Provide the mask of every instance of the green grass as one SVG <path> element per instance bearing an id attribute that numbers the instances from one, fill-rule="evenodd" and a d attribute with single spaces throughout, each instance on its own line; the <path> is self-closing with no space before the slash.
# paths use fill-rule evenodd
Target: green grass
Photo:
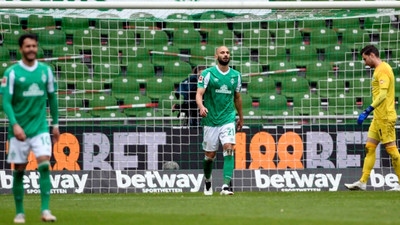
<path id="1" fill-rule="evenodd" d="M 365 225 L 399 224 L 400 194 L 395 192 L 377 192 L 305 192 L 295 193 L 273 192 L 238 192 L 233 196 L 221 196 L 214 194 L 214 196 L 204 196 L 200 193 L 148 194 L 96 194 L 52 195 L 51 200 L 51 208 L 53 213 L 58 219 L 57 224 L 73 224 L 98 225 L 102 224 L 179 225 L 208 225 L 212 224 L 221 225 L 253 225 L 257 224 L 308 225 L 349 224 L 354 225 L 359 224 Z M 25 209 L 27 224 L 43 224 L 39 221 L 40 195 L 25 195 Z M 0 224 L 11 224 L 15 209 L 12 195 L 0 195 Z"/>

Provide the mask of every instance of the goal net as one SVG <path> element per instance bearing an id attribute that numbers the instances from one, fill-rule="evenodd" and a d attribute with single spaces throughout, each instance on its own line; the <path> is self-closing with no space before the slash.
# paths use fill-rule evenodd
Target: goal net
<path id="1" fill-rule="evenodd" d="M 223 45 L 229 47 L 231 58 L 230 66 L 242 73 L 242 92 L 244 128 L 236 134 L 234 185 L 235 191 L 298 191 L 343 190 L 343 183 L 357 181 L 361 176 L 370 117 L 362 126 L 356 124 L 357 116 L 372 103 L 371 84 L 373 70 L 363 63 L 360 52 L 364 46 L 374 44 L 380 51 L 380 57 L 393 68 L 396 84 L 396 97 L 400 92 L 399 63 L 399 12 L 393 9 L 378 10 L 362 9 L 268 9 L 212 10 L 82 9 L 0 9 L 0 76 L 10 66 L 21 59 L 18 43 L 19 35 L 26 33 L 36 33 L 39 40 L 38 58 L 52 67 L 57 77 L 61 138 L 58 143 L 53 143 L 53 155 L 51 161 L 53 192 L 63 193 L 162 192 L 201 191 L 203 184 L 202 164 L 204 156 L 202 147 L 203 131 L 194 96 L 198 73 L 217 64 L 214 56 L 216 48 Z M 370 190 L 385 190 L 395 185 L 397 179 L 385 149 L 379 145 L 376 152 L 376 162 L 368 184 Z M 6 163 L 8 119 L 0 108 L 0 193 L 11 193 L 11 165 Z M 35 193 L 39 190 L 34 185 L 37 165 L 31 153 L 26 173 L 28 192 Z M 223 155 L 221 145 L 214 166 L 213 178 L 216 191 L 222 184 Z"/>

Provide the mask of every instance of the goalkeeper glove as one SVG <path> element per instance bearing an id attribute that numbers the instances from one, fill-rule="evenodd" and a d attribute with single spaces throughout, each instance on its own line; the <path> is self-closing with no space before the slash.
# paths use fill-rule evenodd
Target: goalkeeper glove
<path id="1" fill-rule="evenodd" d="M 360 114 L 358 119 L 357 122 L 360 126 L 363 122 L 374 109 L 372 106 L 370 106 Z"/>

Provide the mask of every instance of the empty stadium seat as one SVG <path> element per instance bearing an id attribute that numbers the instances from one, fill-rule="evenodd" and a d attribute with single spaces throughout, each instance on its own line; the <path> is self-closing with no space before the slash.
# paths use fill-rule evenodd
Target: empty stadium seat
<path id="1" fill-rule="evenodd" d="M 290 49 L 290 62 L 294 63 L 299 62 L 304 63 L 316 61 L 318 60 L 317 50 L 313 46 L 307 45 L 297 45 L 299 46 L 295 46 Z"/>
<path id="2" fill-rule="evenodd" d="M 352 56 L 352 51 L 350 47 L 344 44 L 340 45 L 329 45 L 324 48 L 325 50 L 325 61 L 330 62 L 336 62 L 347 61 L 351 61 L 353 57 Z"/>
<path id="3" fill-rule="evenodd" d="M 191 29 L 187 28 L 183 28 L 176 30 L 173 34 L 173 42 L 174 46 L 180 49 L 190 49 L 194 47 L 194 46 L 198 46 L 201 42 L 201 36 L 199 32 L 192 28 Z"/>
<path id="4" fill-rule="evenodd" d="M 167 16 L 166 28 L 179 30 L 180 29 L 184 28 L 193 29 L 194 27 L 194 23 L 190 20 L 193 20 L 193 18 L 191 15 L 183 13 L 174 13 Z"/>
<path id="5" fill-rule="evenodd" d="M 251 74 L 255 74 L 253 75 L 258 76 L 259 75 L 255 75 L 262 72 L 262 68 L 259 64 L 255 62 L 250 61 L 248 62 L 243 62 L 236 65 L 233 67 L 237 70 L 242 74 L 242 82 L 250 82 L 253 78 L 255 76 L 251 76 Z"/>
<path id="6" fill-rule="evenodd" d="M 294 76 L 296 77 L 287 78 L 283 80 L 282 79 L 281 94 L 286 96 L 287 97 L 292 97 L 299 94 L 305 94 L 310 93 L 310 91 L 308 81 L 304 78 L 298 76 Z"/>
<path id="7" fill-rule="evenodd" d="M 167 78 L 155 77 L 154 77 L 149 79 L 148 79 L 146 83 L 146 94 L 149 98 L 154 99 L 158 99 L 162 96 L 167 94 L 171 94 L 172 91 L 174 91 L 174 82 Z"/>
<path id="8" fill-rule="evenodd" d="M 236 41 L 235 36 L 232 31 L 231 31 L 227 29 L 214 29 L 208 32 L 207 40 L 207 44 L 217 46 L 223 46 L 221 45 L 227 46 L 231 46 L 236 44 Z"/>
<path id="9" fill-rule="evenodd" d="M 276 94 L 270 95 L 267 94 L 260 97 L 259 103 L 259 107 L 263 115 L 282 115 L 282 112 L 287 110 L 287 100 L 285 96 Z"/>
<path id="10" fill-rule="evenodd" d="M 128 30 L 124 30 L 120 29 L 122 30 L 113 30 L 109 32 L 108 33 L 108 43 L 109 47 L 118 48 L 116 49 L 122 50 L 126 48 L 130 49 L 128 48 L 136 47 L 136 34 L 134 31 Z"/>
<path id="11" fill-rule="evenodd" d="M 268 30 L 260 29 L 255 29 L 251 30 L 247 30 L 243 32 L 242 41 L 243 46 L 250 48 L 265 47 L 270 46 L 271 40 L 271 38 Z"/>
<path id="12" fill-rule="evenodd" d="M 312 63 L 306 66 L 306 78 L 311 82 L 317 82 L 320 80 L 325 80 L 330 76 L 332 76 L 334 71 L 333 70 L 332 65 L 328 64 L 330 63 L 322 62 L 315 62 L 317 63 Z"/>
<path id="13" fill-rule="evenodd" d="M 258 29 L 262 29 L 262 25 L 263 23 L 267 24 L 266 22 L 262 21 L 262 17 L 261 16 L 250 13 L 244 13 L 246 14 L 239 15 L 232 18 L 233 21 L 239 21 L 233 23 L 233 29 L 235 33 L 242 33 L 246 30 Z M 252 20 L 255 22 L 246 22 L 250 20 Z"/>
<path id="14" fill-rule="evenodd" d="M 172 93 L 169 94 L 161 95 L 158 101 L 158 107 L 160 112 L 162 116 L 177 116 L 178 112 L 178 111 L 173 112 L 172 108 L 174 104 L 181 104 L 183 103 L 182 99 L 177 99 L 175 95 Z"/>
<path id="15" fill-rule="evenodd" d="M 138 47 L 134 46 L 136 47 L 128 47 L 121 50 L 122 51 L 122 55 L 121 60 L 122 58 L 122 64 L 127 65 L 131 64 L 129 63 L 140 62 L 146 62 L 150 63 L 151 61 L 150 54 L 150 50 L 146 48 L 142 47 Z"/>
<path id="16" fill-rule="evenodd" d="M 62 17 L 62 29 L 65 33 L 69 34 L 73 34 L 74 29 L 75 30 L 82 29 L 88 29 L 89 27 L 89 19 L 86 17 L 79 15 L 75 14 L 71 14 Z"/>
<path id="17" fill-rule="evenodd" d="M 318 95 L 304 94 L 293 95 L 293 110 L 297 112 L 300 115 L 314 115 L 319 111 L 321 110 L 321 101 Z"/>
<path id="18" fill-rule="evenodd" d="M 371 96 L 371 78 L 353 78 L 355 79 L 350 79 L 350 92 L 353 93 L 354 96 L 359 97 L 367 96 Z"/>
<path id="19" fill-rule="evenodd" d="M 130 15 L 129 26 L 134 27 L 136 28 L 134 29 L 139 29 L 143 30 L 144 29 L 153 28 L 157 27 L 157 21 L 160 21 L 150 13 L 144 12 L 137 12 Z"/>
<path id="20" fill-rule="evenodd" d="M 66 36 L 64 32 L 60 30 L 53 29 L 47 30 L 41 30 L 37 31 L 39 46 L 45 50 L 55 50 L 53 49 L 60 46 L 64 46 L 66 43 Z"/>
<path id="21" fill-rule="evenodd" d="M 285 47 L 278 47 L 271 45 L 272 46 L 262 47 L 258 48 L 258 61 L 259 63 L 272 64 L 269 62 L 276 62 L 278 61 L 287 62 L 287 55 L 286 51 L 287 51 Z"/>
<path id="22" fill-rule="evenodd" d="M 106 64 L 99 64 L 94 66 L 94 70 L 93 75 L 94 78 L 105 79 L 109 79 L 114 78 L 120 76 L 121 69 L 119 65 L 115 64 L 110 64 L 104 63 Z"/>
<path id="23" fill-rule="evenodd" d="M 146 62 L 131 62 L 133 63 L 129 63 L 127 68 L 126 71 L 126 76 L 131 78 L 132 79 L 148 79 L 154 77 L 155 74 L 154 69 L 154 65 L 150 63 Z"/>
<path id="24" fill-rule="evenodd" d="M 248 83 L 247 90 L 248 94 L 253 98 L 259 98 L 262 96 L 267 94 L 272 95 L 276 94 L 276 87 L 275 82 L 272 78 L 266 77 L 260 77 L 260 76 L 250 80 L 252 81 Z"/>
<path id="25" fill-rule="evenodd" d="M 10 53 L 8 49 L 4 47 L 0 47 L 0 62 L 5 62 L 10 60 Z"/>
<path id="26" fill-rule="evenodd" d="M 332 30 L 328 28 L 324 28 L 316 29 L 318 28 L 313 28 L 313 29 L 310 33 L 310 44 L 314 46 L 315 47 L 323 47 L 330 44 L 338 44 L 338 37 L 336 33 Z"/>
<path id="27" fill-rule="evenodd" d="M 175 61 L 175 62 L 168 64 L 164 65 L 163 76 L 164 77 L 168 78 L 174 82 L 175 83 L 179 83 L 185 79 L 189 77 L 189 76 L 192 72 L 192 69 L 189 63 L 186 63 L 182 61 Z"/>
<path id="28" fill-rule="evenodd" d="M 230 56 L 232 61 L 249 61 L 251 60 L 250 55 L 250 49 L 247 48 L 239 45 L 240 46 L 236 45 L 232 46 L 228 46 L 228 47 L 230 51 Z"/>
<path id="29" fill-rule="evenodd" d="M 358 18 L 340 18 L 336 19 L 333 19 L 332 22 L 332 29 L 348 29 L 352 28 L 359 29 L 360 27 L 360 19 Z"/>
<path id="30" fill-rule="evenodd" d="M 333 97 L 338 96 L 345 93 L 345 81 L 341 79 L 328 78 L 327 80 L 320 80 L 318 83 L 318 92 L 319 96 L 324 97 Z"/>
<path id="31" fill-rule="evenodd" d="M 161 46 L 153 49 L 154 53 L 151 54 L 152 58 L 152 63 L 156 65 L 161 65 L 159 66 L 167 65 L 174 62 L 179 60 L 180 59 L 178 55 L 176 55 L 180 53 L 179 49 L 173 46 L 169 46 L 165 45 L 167 46 Z"/>
<path id="32" fill-rule="evenodd" d="M 1 34 L 3 39 L 3 46 L 8 48 L 10 50 L 14 50 L 18 51 L 19 49 L 19 45 L 18 41 L 19 37 L 27 32 L 23 30 L 14 30 L 10 32 L 6 32 Z"/>
<path id="33" fill-rule="evenodd" d="M 293 69 L 297 69 L 296 65 L 294 63 L 282 61 L 278 61 L 276 62 L 270 62 L 269 65 L 269 72 L 274 72 L 274 74 L 270 74 L 269 76 L 275 80 L 277 82 L 282 82 L 283 79 L 297 75 L 297 72 L 285 72 L 286 70 Z"/>
<path id="34" fill-rule="evenodd" d="M 151 99 L 145 96 L 137 94 L 127 94 L 129 95 L 125 95 L 125 97 L 123 100 L 123 104 L 126 105 L 131 105 L 146 104 L 151 103 Z M 148 108 L 144 107 L 136 107 L 132 108 L 128 108 L 124 109 L 124 113 L 128 116 L 138 116 L 138 113 L 143 112 L 147 112 L 148 110 Z"/>
<path id="35" fill-rule="evenodd" d="M 84 29 L 82 30 L 78 29 L 80 30 L 75 30 L 73 34 L 73 45 L 77 47 L 80 47 L 80 49 L 87 49 L 93 47 L 100 46 L 102 43 L 104 38 L 102 36 L 100 30 L 96 29 Z"/>
<path id="36" fill-rule="evenodd" d="M 28 28 L 34 28 L 55 27 L 55 21 L 53 17 L 53 16 L 37 14 L 32 14 L 28 16 L 27 20 L 27 24 Z"/>
<path id="37" fill-rule="evenodd" d="M 297 29 L 293 28 L 284 28 L 286 29 L 282 29 L 272 30 L 270 31 L 272 38 L 277 46 L 281 46 L 288 47 L 295 45 L 302 45 L 303 43 L 303 38 L 301 34 Z"/>
<path id="38" fill-rule="evenodd" d="M 80 55 L 80 51 L 72 46 L 62 45 L 64 46 L 57 46 L 53 48 L 52 53 L 52 57 L 61 57 L 76 56 Z M 69 61 L 79 61 L 79 59 L 72 59 Z M 69 59 L 67 59 L 62 60 L 65 61 Z"/>
<path id="39" fill-rule="evenodd" d="M 379 44 L 381 48 L 386 49 L 397 49 L 399 48 L 399 44 L 398 44 L 400 37 L 400 32 L 396 29 L 390 28 L 392 29 L 388 29 L 380 30 L 379 36 L 380 34 L 380 39 Z"/>
<path id="40" fill-rule="evenodd" d="M 341 94 L 337 96 L 330 96 L 329 100 L 328 98 L 329 107 L 329 111 L 335 113 L 333 114 L 339 115 L 352 114 L 356 106 L 356 102 L 354 97 L 352 96 L 347 96 L 343 94 Z"/>
<path id="41" fill-rule="evenodd" d="M 218 12 L 214 12 L 208 11 L 210 12 L 205 12 L 200 16 L 200 28 L 208 30 L 219 29 L 228 29 L 227 22 L 226 24 L 226 19 L 227 17 L 222 13 Z M 201 21 L 208 21 L 206 22 L 201 23 Z"/>
<path id="42" fill-rule="evenodd" d="M 18 15 L 10 14 L 0 14 L 0 30 L 7 30 L 7 32 L 8 32 L 12 31 L 10 30 L 21 29 L 21 25 L 19 16 Z"/>
<path id="43" fill-rule="evenodd" d="M 213 65 L 211 64 L 216 62 L 215 61 L 214 56 L 216 51 L 216 47 L 211 45 L 198 45 L 191 49 L 191 55 L 193 56 L 195 56 L 190 58 L 190 63 L 196 65 Z"/>
<path id="44" fill-rule="evenodd" d="M 135 81 L 137 80 L 134 78 L 129 78 L 131 77 L 123 78 L 125 77 L 121 77 L 113 80 L 112 85 L 112 96 L 118 100 L 124 99 L 127 94 L 134 93 L 138 93 L 139 91 L 139 83 Z"/>
<path id="45" fill-rule="evenodd" d="M 168 37 L 166 33 L 164 31 L 160 30 L 137 30 L 136 32 L 136 36 L 137 46 L 149 48 L 156 48 L 169 45 L 168 44 Z"/>
<path id="46" fill-rule="evenodd" d="M 344 44 L 365 43 L 371 42 L 370 41 L 370 34 L 365 31 L 359 28 L 348 28 L 343 31 L 337 31 L 342 35 L 341 42 Z"/>
<path id="47" fill-rule="evenodd" d="M 119 57 L 119 53 L 117 49 L 112 47 L 104 46 L 100 46 L 102 47 L 94 47 L 90 48 L 91 56 L 91 60 L 92 64 L 98 65 L 105 64 L 110 64 L 119 65 L 120 63 Z"/>

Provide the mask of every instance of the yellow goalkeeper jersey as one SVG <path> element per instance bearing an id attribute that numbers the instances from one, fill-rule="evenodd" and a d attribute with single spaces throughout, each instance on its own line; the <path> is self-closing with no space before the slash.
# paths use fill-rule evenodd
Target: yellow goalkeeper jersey
<path id="1" fill-rule="evenodd" d="M 374 110 L 374 119 L 388 120 L 392 121 L 397 119 L 397 115 L 395 109 L 395 86 L 394 75 L 391 66 L 385 62 L 382 62 L 375 70 L 372 80 L 372 95 L 374 100 L 379 97 L 379 89 L 387 89 L 387 96 L 385 100 Z"/>

